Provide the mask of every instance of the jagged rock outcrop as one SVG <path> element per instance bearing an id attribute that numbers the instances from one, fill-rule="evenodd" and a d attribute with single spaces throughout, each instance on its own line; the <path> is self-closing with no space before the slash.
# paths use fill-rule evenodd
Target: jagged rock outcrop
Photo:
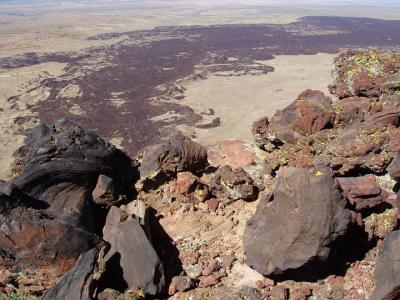
<path id="1" fill-rule="evenodd" d="M 387 235 L 379 252 L 376 262 L 376 267 L 374 275 L 376 283 L 376 287 L 370 300 L 394 300 L 399 299 L 400 295 L 400 254 L 399 250 L 400 244 L 400 231 L 396 230 Z"/>
<path id="2" fill-rule="evenodd" d="M 50 275 L 42 278 L 46 285 L 43 289 L 47 288 L 61 275 L 72 268 L 80 255 L 99 244 L 100 239 L 96 234 L 98 230 L 97 225 L 104 223 L 104 217 L 96 212 L 97 208 L 91 196 L 99 176 L 103 173 L 113 179 L 115 196 L 131 197 L 134 193 L 133 186 L 137 177 L 137 168 L 134 161 L 119 150 L 93 133 L 63 119 L 52 125 L 42 124 L 34 128 L 25 141 L 25 145 L 18 150 L 17 155 L 16 175 L 11 182 L 2 184 L 0 218 L 0 266 L 16 272 L 27 269 L 29 277 L 36 278 L 37 284 L 42 285 L 40 275 L 45 268 Z"/>
<path id="3" fill-rule="evenodd" d="M 294 271 L 305 276 L 309 276 L 317 273 L 319 268 L 328 267 L 334 260 L 332 254 L 336 251 L 335 247 L 341 247 L 339 242 L 347 233 L 351 224 L 350 212 L 344 208 L 346 204 L 335 185 L 332 175 L 328 170 L 318 171 L 314 174 L 307 170 L 296 168 L 287 168 L 282 170 L 271 193 L 259 203 L 255 215 L 249 220 L 244 234 L 243 241 L 247 264 L 264 275 L 284 275 Z"/>
<path id="4" fill-rule="evenodd" d="M 285 143 L 295 143 L 302 135 L 315 133 L 325 128 L 332 127 L 335 120 L 336 115 L 332 105 L 331 99 L 325 96 L 322 92 L 314 90 L 306 90 L 300 94 L 295 101 L 283 110 L 278 110 L 270 120 L 263 118 L 253 124 L 252 132 L 257 145 L 264 150 L 271 151 L 276 148 Z"/>
<path id="5" fill-rule="evenodd" d="M 400 129 L 398 128 L 400 120 L 400 94 L 396 80 L 400 71 L 400 57 L 394 53 L 381 53 L 374 51 L 349 51 L 338 56 L 335 62 L 334 77 L 334 82 L 330 87 L 331 92 L 341 98 L 332 102 L 324 100 L 323 93 L 309 90 L 302 93 L 296 101 L 283 110 L 277 112 L 271 120 L 264 118 L 253 123 L 253 135 L 258 146 L 262 149 L 272 152 L 269 157 L 272 170 L 276 170 L 285 165 L 309 168 L 313 166 L 322 164 L 333 169 L 336 174 L 344 175 L 369 172 L 377 174 L 384 173 L 386 168 L 393 158 L 399 153 Z M 325 103 L 321 108 L 312 103 L 313 113 L 304 113 L 310 106 L 299 106 L 298 101 L 303 98 L 308 102 L 310 98 L 319 99 L 320 103 Z"/>
<path id="6" fill-rule="evenodd" d="M 375 97 L 378 98 L 384 93 L 388 94 L 388 92 L 397 90 L 398 84 L 395 79 L 399 75 L 395 73 L 400 69 L 400 59 L 396 53 L 380 53 L 376 50 L 366 51 L 354 51 L 350 50 L 339 55 L 335 58 L 334 70 L 332 74 L 335 82 L 329 86 L 330 91 L 341 99 L 348 97 L 355 96 Z"/>
<path id="7" fill-rule="evenodd" d="M 91 211 L 91 194 L 95 187 L 99 176 L 103 174 L 113 179 L 116 194 L 127 195 L 134 193 L 133 185 L 137 177 L 137 168 L 135 164 L 129 157 L 109 143 L 102 139 L 92 132 L 85 130 L 65 119 L 61 119 L 53 125 L 42 124 L 34 128 L 26 140 L 26 144 L 17 151 L 17 170 L 20 175 L 13 180 L 13 184 L 25 193 L 34 198 L 49 203 L 48 211 L 64 219 L 69 223 L 80 224 L 86 222 L 85 227 L 89 230 L 93 230 L 93 218 Z"/>

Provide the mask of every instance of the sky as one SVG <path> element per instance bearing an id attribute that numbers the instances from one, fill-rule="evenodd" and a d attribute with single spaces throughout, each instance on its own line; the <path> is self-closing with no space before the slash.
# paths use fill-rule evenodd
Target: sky
<path id="1" fill-rule="evenodd" d="M 37 3 L 35 4 L 44 3 L 84 3 L 88 4 L 101 3 L 118 3 L 144 5 L 166 5 L 170 6 L 175 5 L 216 6 L 272 6 L 270 5 L 277 6 L 319 5 L 330 6 L 353 5 L 369 5 L 378 6 L 387 5 L 400 6 L 400 0 L 324 0 L 0 0 L 0 2 L 16 3 L 20 2 L 29 3 Z"/>

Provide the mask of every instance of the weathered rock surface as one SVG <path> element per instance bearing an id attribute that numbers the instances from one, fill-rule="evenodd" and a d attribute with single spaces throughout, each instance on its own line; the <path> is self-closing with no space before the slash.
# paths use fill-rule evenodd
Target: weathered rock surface
<path id="1" fill-rule="evenodd" d="M 329 264 L 330 255 L 337 250 L 333 247 L 341 247 L 336 242 L 345 235 L 350 225 L 350 214 L 345 208 L 345 203 L 336 187 L 331 174 L 326 171 L 315 174 L 303 169 L 293 168 L 287 168 L 282 171 L 273 190 L 267 198 L 261 200 L 255 214 L 249 221 L 244 234 L 244 248 L 247 258 L 245 262 L 263 275 L 282 275 L 293 270 L 300 270 L 312 266 L 308 271 L 317 272 L 318 267 Z"/>
<path id="2" fill-rule="evenodd" d="M 391 209 L 387 209 L 381 213 L 373 213 L 364 219 L 365 230 L 368 234 L 369 239 L 375 238 L 382 239 L 386 237 L 386 235 L 393 231 L 398 225 L 398 209 L 393 208 Z"/>
<path id="3" fill-rule="evenodd" d="M 34 128 L 26 140 L 26 144 L 18 150 L 18 164 L 17 169 L 20 175 L 13 180 L 13 184 L 26 194 L 34 198 L 49 203 L 48 211 L 62 218 L 70 224 L 80 225 L 84 224 L 88 230 L 93 230 L 94 224 L 91 201 L 91 194 L 96 185 L 98 177 L 103 174 L 113 179 L 114 185 L 120 194 L 128 195 L 133 193 L 133 184 L 137 178 L 136 164 L 126 155 L 116 148 L 93 133 L 85 130 L 67 120 L 61 119 L 51 126 L 42 124 Z"/>
<path id="4" fill-rule="evenodd" d="M 388 172 L 392 179 L 396 180 L 400 179 L 400 156 L 396 156 L 392 161 L 389 166 L 388 166 L 386 170 Z"/>
<path id="5" fill-rule="evenodd" d="M 220 194 L 227 195 L 225 196 L 232 200 L 237 200 L 241 199 L 249 201 L 257 199 L 258 193 L 258 188 L 254 185 L 253 181 L 244 170 L 240 168 L 235 170 L 234 170 L 229 166 L 223 166 L 217 170 L 211 182 L 210 187 L 211 191 L 216 195 Z"/>
<path id="6" fill-rule="evenodd" d="M 139 170 L 141 179 L 138 185 L 139 189 L 149 190 L 150 189 L 156 188 L 163 183 L 170 177 L 176 176 L 177 172 L 189 171 L 194 172 L 200 172 L 208 165 L 207 158 L 207 151 L 205 147 L 193 141 L 189 138 L 181 135 L 177 135 L 164 144 L 160 144 L 148 147 L 141 151 L 138 157 L 140 164 Z"/>
<path id="7" fill-rule="evenodd" d="M 221 140 L 208 148 L 208 160 L 211 166 L 218 168 L 227 165 L 234 169 L 242 168 L 254 181 L 259 187 L 262 187 L 266 178 L 265 174 L 270 174 L 271 169 L 267 162 L 267 153 L 260 149 L 254 144 L 238 140 Z"/>
<path id="8" fill-rule="evenodd" d="M 366 208 L 371 208 L 383 203 L 387 197 L 384 192 L 379 186 L 374 175 L 370 174 L 365 176 L 357 177 L 344 177 L 336 178 L 343 195 L 355 209 L 356 211 L 360 211 Z"/>
<path id="9" fill-rule="evenodd" d="M 306 90 L 300 94 L 296 100 L 285 109 L 277 111 L 270 121 L 264 117 L 253 124 L 252 131 L 257 145 L 263 149 L 270 151 L 285 143 L 295 143 L 302 135 L 315 133 L 325 128 L 332 127 L 335 120 L 336 115 L 332 105 L 331 99 L 325 96 L 322 92 L 314 90 Z"/>
<path id="10" fill-rule="evenodd" d="M 79 300 L 94 299 L 94 295 L 96 287 L 94 283 L 95 279 L 92 274 L 95 272 L 95 268 L 98 267 L 98 249 L 93 248 L 81 256 L 74 267 L 69 272 L 62 276 L 57 283 L 43 295 L 42 300 L 49 300 L 59 299 L 72 300 Z"/>
<path id="11" fill-rule="evenodd" d="M 374 50 L 368 51 L 354 51 L 350 50 L 341 54 L 335 58 L 335 62 L 333 74 L 334 82 L 329 88 L 331 93 L 342 99 L 347 97 L 358 96 L 374 97 L 379 98 L 385 91 L 386 93 L 391 89 L 396 90 L 396 84 L 393 75 L 400 67 L 400 59 L 396 53 L 380 53 Z"/>
<path id="12" fill-rule="evenodd" d="M 268 159 L 272 164 L 272 169 L 276 170 L 285 165 L 308 168 L 322 164 L 331 168 L 335 173 L 340 175 L 373 173 L 382 174 L 393 158 L 399 154 L 400 131 L 399 127 L 400 117 L 400 94 L 396 81 L 400 73 L 400 60 L 397 53 L 380 53 L 376 51 L 349 51 L 338 56 L 335 61 L 334 82 L 330 87 L 331 92 L 341 99 L 333 102 L 325 100 L 322 93 L 308 90 L 302 93 L 296 101 L 283 110 L 277 112 L 271 120 L 263 118 L 253 124 L 253 134 L 257 145 L 262 149 L 272 152 Z M 320 108 L 311 99 L 318 99 L 324 104 Z"/>
<path id="13" fill-rule="evenodd" d="M 376 268 L 374 276 L 376 283 L 376 287 L 370 300 L 392 300 L 399 299 L 400 295 L 400 254 L 399 250 L 400 244 L 400 231 L 397 230 L 392 232 L 386 237 L 380 250 L 376 262 Z"/>
<path id="14" fill-rule="evenodd" d="M 155 295 L 163 291 L 165 284 L 164 273 L 162 264 L 157 254 L 137 220 L 129 216 L 118 208 L 113 206 L 110 210 L 107 216 L 106 223 L 103 230 L 103 239 L 111 244 L 111 248 L 105 257 L 106 263 L 112 261 L 115 268 L 120 268 L 123 276 L 118 284 L 122 287 L 129 288 L 139 288 L 146 294 Z"/>
<path id="15" fill-rule="evenodd" d="M 128 198 L 134 194 L 133 184 L 137 178 L 137 169 L 134 161 L 110 144 L 91 132 L 83 129 L 66 120 L 62 119 L 51 125 L 42 124 L 34 128 L 17 154 L 16 177 L 9 183 L 2 183 L 0 211 L 0 266 L 18 272 L 22 270 L 28 271 L 28 279 L 37 278 L 37 283 L 41 286 L 41 279 L 50 285 L 61 275 L 73 267 L 80 255 L 98 244 L 101 240 L 96 234 L 98 224 L 102 224 L 102 215 L 96 214 L 96 205 L 93 201 L 92 194 L 99 176 L 103 174 L 112 179 L 115 193 Z M 45 268 L 50 276 L 44 279 L 41 275 Z"/>

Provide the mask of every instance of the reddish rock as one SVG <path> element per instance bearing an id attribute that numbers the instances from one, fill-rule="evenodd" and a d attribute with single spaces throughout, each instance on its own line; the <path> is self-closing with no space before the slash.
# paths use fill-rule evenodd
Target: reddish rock
<path id="1" fill-rule="evenodd" d="M 306 90 L 301 93 L 295 101 L 283 110 L 278 110 L 270 120 L 263 118 L 253 123 L 252 132 L 257 145 L 262 149 L 269 151 L 279 148 L 286 143 L 294 144 L 301 136 L 314 133 L 334 125 L 336 114 L 333 108 L 331 99 L 325 96 L 322 92 L 314 90 Z"/>
<path id="2" fill-rule="evenodd" d="M 188 194 L 194 191 L 198 183 L 198 178 L 191 173 L 189 172 L 181 172 L 177 174 L 176 187 L 176 189 L 177 193 L 182 194 Z"/>
<path id="3" fill-rule="evenodd" d="M 211 165 L 215 167 L 220 167 L 226 165 L 228 165 L 234 169 L 239 168 L 245 168 L 249 166 L 253 165 L 258 162 L 265 158 L 265 154 L 260 151 L 253 145 L 243 141 L 237 140 L 219 140 L 215 145 L 208 147 L 208 160 Z"/>
<path id="4" fill-rule="evenodd" d="M 168 290 L 169 295 L 174 295 L 177 291 L 182 292 L 191 289 L 193 284 L 192 279 L 186 276 L 175 276 L 174 278 L 173 276 L 171 283 L 169 287 L 169 292 Z"/>
<path id="5" fill-rule="evenodd" d="M 203 276 L 208 276 L 213 273 L 213 272 L 218 270 L 220 267 L 219 262 L 216 260 L 212 260 L 207 267 L 205 267 L 202 273 Z"/>
<path id="6" fill-rule="evenodd" d="M 374 175 L 370 174 L 365 176 L 357 177 L 342 177 L 336 178 L 337 183 L 338 182 L 343 194 L 349 202 L 350 204 L 354 206 L 356 211 L 359 211 L 365 208 L 372 207 L 376 206 L 384 202 L 387 196 L 379 186 Z"/>
<path id="7" fill-rule="evenodd" d="M 217 284 L 221 281 L 220 280 L 216 278 L 212 275 L 207 275 L 209 276 L 201 276 L 199 279 L 199 287 L 203 288 L 216 285 Z"/>
<path id="8" fill-rule="evenodd" d="M 291 299 L 294 300 L 307 300 L 312 294 L 312 288 L 308 286 L 301 285 L 299 286 L 295 286 L 297 287 L 293 288 L 290 294 Z"/>
<path id="9" fill-rule="evenodd" d="M 216 211 L 218 208 L 219 204 L 219 200 L 215 198 L 208 200 L 207 202 L 209 210 L 214 211 Z"/>
<path id="10" fill-rule="evenodd" d="M 261 289 L 268 287 L 274 286 L 275 284 L 274 280 L 267 278 L 262 279 L 264 280 L 258 280 L 256 283 L 257 287 Z"/>
<path id="11" fill-rule="evenodd" d="M 393 180 L 397 180 L 400 179 L 400 155 L 399 155 L 395 157 L 387 168 L 388 169 L 386 169 Z"/>
<path id="12" fill-rule="evenodd" d="M 366 123 L 369 124 L 376 126 L 383 127 L 391 125 L 392 126 L 398 126 L 400 122 L 400 109 L 393 107 L 388 107 L 390 108 L 386 108 L 380 112 L 379 112 L 372 114 L 366 118 Z"/>
<path id="13" fill-rule="evenodd" d="M 258 188 L 255 186 L 253 181 L 243 169 L 238 169 L 234 170 L 229 166 L 223 166 L 217 170 L 211 182 L 210 187 L 211 191 L 216 195 L 226 195 L 229 199 L 236 200 L 241 199 L 249 201 L 257 199 L 258 193 Z"/>
<path id="14" fill-rule="evenodd" d="M 354 94 L 354 95 L 361 96 L 370 96 L 375 97 L 379 96 L 379 89 L 376 88 L 376 82 L 366 71 L 362 71 L 359 73 L 354 75 L 352 78 L 351 88 Z"/>
<path id="15" fill-rule="evenodd" d="M 325 96 L 322 92 L 314 90 L 306 90 L 301 93 L 298 97 L 296 103 L 301 116 L 293 125 L 294 129 L 298 130 L 301 132 L 311 134 L 333 125 L 334 120 L 336 115 L 333 109 L 331 99 Z"/>

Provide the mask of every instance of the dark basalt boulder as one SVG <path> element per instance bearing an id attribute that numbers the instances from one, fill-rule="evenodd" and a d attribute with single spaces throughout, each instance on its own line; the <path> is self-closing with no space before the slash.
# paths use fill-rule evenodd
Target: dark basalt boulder
<path id="1" fill-rule="evenodd" d="M 102 270 L 99 266 L 99 252 L 97 248 L 94 248 L 81 255 L 75 266 L 68 272 L 64 274 L 56 284 L 43 295 L 42 300 L 49 300 L 59 299 L 70 300 L 85 300 L 94 299 L 96 283 L 100 278 L 94 278 L 93 274 L 96 272 L 96 268 Z"/>
<path id="2" fill-rule="evenodd" d="M 237 200 L 242 199 L 247 201 L 251 201 L 257 199 L 258 195 L 258 188 L 254 184 L 253 180 L 249 176 L 242 168 L 240 168 L 233 170 L 230 166 L 226 165 L 217 170 L 214 176 L 211 181 L 210 188 L 213 194 L 217 196 L 224 196 L 232 200 Z"/>
<path id="3" fill-rule="evenodd" d="M 400 298 L 400 231 L 398 230 L 388 234 L 383 243 L 376 260 L 376 267 L 374 275 L 376 286 L 370 300 L 395 300 Z"/>
<path id="4" fill-rule="evenodd" d="M 339 242 L 348 232 L 351 222 L 350 212 L 345 208 L 346 203 L 340 194 L 329 170 L 318 171 L 314 174 L 308 170 L 296 168 L 285 168 L 281 172 L 271 193 L 259 203 L 255 215 L 249 220 L 244 234 L 243 241 L 247 264 L 264 275 L 314 276 L 321 269 L 329 267 L 335 263 L 333 255 L 342 246 Z"/>
<path id="5" fill-rule="evenodd" d="M 34 128 L 31 133 L 26 139 L 25 145 L 17 151 L 17 171 L 20 175 L 13 180 L 13 184 L 26 194 L 36 199 L 42 200 L 51 206 L 47 210 L 58 216 L 68 219 L 69 223 L 81 224 L 90 219 L 91 199 L 91 194 L 96 185 L 99 175 L 103 174 L 113 179 L 115 190 L 119 193 L 128 195 L 134 193 L 133 185 L 137 179 L 137 166 L 129 157 L 109 143 L 102 139 L 92 132 L 85 130 L 65 119 L 61 119 L 51 126 L 42 124 Z M 92 223 L 87 222 L 86 227 L 91 230 Z"/>
<path id="6" fill-rule="evenodd" d="M 203 146 L 193 141 L 189 138 L 181 135 L 176 135 L 170 139 L 167 143 L 150 146 L 142 150 L 138 156 L 138 159 L 140 163 L 139 169 L 140 175 L 140 181 L 137 185 L 138 189 L 142 189 L 146 190 L 156 188 L 170 178 L 175 177 L 178 172 L 189 171 L 193 173 L 201 172 L 208 166 L 207 155 L 207 149 Z"/>
<path id="7" fill-rule="evenodd" d="M 137 166 L 129 157 L 95 134 L 63 119 L 50 126 L 42 124 L 33 129 L 22 147 L 17 152 L 16 177 L 10 182 L 0 184 L 0 267 L 5 267 L 16 272 L 27 270 L 30 277 L 40 283 L 39 273 L 46 269 L 50 275 L 47 280 L 50 284 L 60 276 L 73 267 L 80 254 L 99 244 L 100 240 L 96 234 L 100 230 L 96 227 L 104 222 L 105 216 L 91 197 L 100 175 L 104 174 L 112 179 L 114 193 L 128 198 L 134 196 L 134 184 L 137 178 Z"/>
<path id="8" fill-rule="evenodd" d="M 103 239 L 111 245 L 111 249 L 104 258 L 106 263 L 112 262 L 114 270 L 119 270 L 122 275 L 118 283 L 119 287 L 123 289 L 138 288 L 142 290 L 145 294 L 154 295 L 161 293 L 165 287 L 165 283 L 164 272 L 162 263 L 140 224 L 134 217 L 130 216 L 117 207 L 112 206 L 107 216 L 106 223 L 103 229 Z M 113 277 L 113 271 L 109 272 Z"/>
<path id="9" fill-rule="evenodd" d="M 283 110 L 278 110 L 270 120 L 263 118 L 257 121 L 253 124 L 252 131 L 253 135 L 258 146 L 264 150 L 271 151 L 276 148 L 285 143 L 295 143 L 301 136 L 314 133 L 326 128 L 332 127 L 335 120 L 336 115 L 332 105 L 331 99 L 325 96 L 322 92 L 314 90 L 306 90 L 300 94 L 295 101 Z"/>

